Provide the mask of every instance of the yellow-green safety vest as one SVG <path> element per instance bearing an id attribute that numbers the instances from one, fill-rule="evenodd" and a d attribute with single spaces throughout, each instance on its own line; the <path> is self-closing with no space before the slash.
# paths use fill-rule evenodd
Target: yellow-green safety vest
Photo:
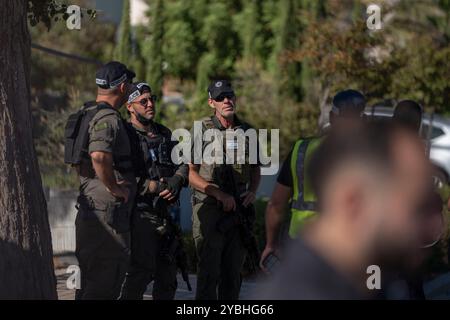
<path id="1" fill-rule="evenodd" d="M 308 163 L 311 156 L 320 144 L 323 138 L 310 138 L 308 139 L 301 139 L 296 142 L 292 151 L 290 167 L 293 180 L 293 195 L 291 205 L 291 220 L 289 230 L 289 234 L 291 238 L 296 238 L 303 226 L 306 220 L 313 218 L 316 214 L 316 197 L 311 187 L 309 179 L 307 177 L 305 168 Z"/>

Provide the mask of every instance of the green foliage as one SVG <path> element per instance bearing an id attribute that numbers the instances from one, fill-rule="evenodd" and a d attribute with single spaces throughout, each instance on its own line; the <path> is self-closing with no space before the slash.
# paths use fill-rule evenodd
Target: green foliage
<path id="1" fill-rule="evenodd" d="M 260 1 L 250 0 L 245 3 L 242 11 L 235 16 L 233 20 L 235 27 L 235 29 L 239 36 L 242 44 L 242 54 L 243 58 L 248 60 L 257 59 L 258 62 L 262 62 L 262 59 L 264 47 L 264 37 L 262 19 L 262 5 Z"/>
<path id="2" fill-rule="evenodd" d="M 282 56 L 286 51 L 293 51 L 299 47 L 299 43 L 298 39 L 301 33 L 303 26 L 300 19 L 300 10 L 299 1 L 295 0 L 280 0 L 280 8 L 276 33 L 276 41 L 272 59 L 275 79 L 278 85 L 278 94 L 281 96 L 290 97 L 296 101 L 301 101 L 303 94 L 301 79 L 300 75 L 302 71 L 302 67 L 301 62 L 283 59 Z"/>
<path id="3" fill-rule="evenodd" d="M 280 153 L 281 157 L 285 157 L 292 147 L 293 142 L 301 136 L 313 136 L 316 132 L 316 126 L 319 109 L 304 103 L 300 104 L 288 99 L 277 99 L 277 92 L 278 88 L 273 79 L 273 75 L 268 71 L 264 70 L 261 65 L 250 62 L 247 60 L 241 60 L 236 65 L 236 73 L 234 81 L 237 95 L 237 108 L 238 114 L 256 128 L 280 129 Z"/>
<path id="4" fill-rule="evenodd" d="M 134 60 L 132 46 L 132 38 L 130 20 L 130 0 L 124 0 L 123 3 L 122 20 L 121 18 L 120 26 L 118 31 L 119 35 L 119 39 L 118 43 L 115 48 L 114 53 L 114 59 L 128 65 Z"/>
<path id="5" fill-rule="evenodd" d="M 450 47 L 441 48 L 431 41 L 428 37 L 424 36 L 419 45 L 404 50 L 402 53 L 408 63 L 402 67 L 395 71 L 389 91 L 392 95 L 394 94 L 410 98 L 419 101 L 425 106 L 433 108 L 436 112 L 449 114 L 450 98 L 450 85 L 448 64 L 450 60 Z"/>
<path id="6" fill-rule="evenodd" d="M 60 6 L 53 0 L 29 0 L 28 3 L 28 19 L 31 26 L 35 26 L 40 23 L 43 23 L 47 28 L 49 30 L 52 24 L 52 19 L 57 19 L 64 14 L 67 7 L 65 4 Z"/>
<path id="7" fill-rule="evenodd" d="M 66 12 L 68 5 L 67 3 L 60 3 L 60 1 L 52 0 L 28 0 L 27 3 L 28 4 L 27 11 L 27 17 L 31 27 L 33 27 L 41 23 L 49 30 L 55 22 L 67 20 L 68 16 L 69 16 Z M 96 10 L 92 9 L 85 10 L 90 19 L 94 19 L 96 16 Z M 83 13 L 81 13 L 81 14 L 83 18 Z"/>
<path id="8" fill-rule="evenodd" d="M 149 39 L 146 40 L 146 47 L 145 56 L 148 57 L 147 64 L 146 80 L 150 85 L 154 93 L 160 97 L 162 96 L 163 76 L 164 78 L 163 68 L 164 58 L 162 50 L 163 46 L 164 28 L 164 23 L 165 19 L 164 12 L 164 1 L 160 0 L 155 1 L 150 3 L 150 32 Z"/>
<path id="9" fill-rule="evenodd" d="M 146 51 L 146 46 L 147 44 L 145 40 L 147 33 L 146 27 L 140 26 L 135 26 L 133 31 L 135 36 L 133 47 L 133 57 L 129 63 L 130 68 L 136 73 L 136 80 L 141 81 L 146 79 L 147 68 L 147 64 L 148 60 L 145 56 Z"/>
<path id="10" fill-rule="evenodd" d="M 436 5 L 433 10 L 420 12 L 424 17 L 419 21 L 412 20 L 413 14 L 396 14 L 394 19 L 379 32 L 369 32 L 365 25 L 365 21 L 359 20 L 355 23 L 338 26 L 336 21 L 328 19 L 321 19 L 310 23 L 302 40 L 302 47 L 290 56 L 291 60 L 296 61 L 308 60 L 309 64 L 316 75 L 315 80 L 319 82 L 321 87 L 334 92 L 341 89 L 350 87 L 361 90 L 373 101 L 391 98 L 409 98 L 416 99 L 427 107 L 432 108 L 440 112 L 446 112 L 449 106 L 450 85 L 448 80 L 449 42 L 445 35 L 445 28 L 441 30 L 426 22 L 433 16 L 439 16 Z M 410 3 L 400 2 L 397 7 L 392 7 L 385 14 L 396 12 L 408 4 L 410 8 L 405 12 L 412 11 Z"/>
<path id="11" fill-rule="evenodd" d="M 31 28 L 33 41 L 43 45 L 103 61 L 111 60 L 114 52 L 116 58 L 125 62 L 137 73 L 137 79 L 147 81 L 161 98 L 163 85 L 167 94 L 182 94 L 186 106 L 164 105 L 160 98 L 158 105 L 158 114 L 163 122 L 173 128 L 182 127 L 190 128 L 192 121 L 212 113 L 207 104 L 207 87 L 212 78 L 231 78 L 238 95 L 238 113 L 257 128 L 280 128 L 280 156 L 285 156 L 298 136 L 314 135 L 317 131 L 317 118 L 337 90 L 350 87 L 361 90 L 373 101 L 389 98 L 413 98 L 441 113 L 449 113 L 449 83 L 448 79 L 449 43 L 449 0 L 435 0 L 411 2 L 403 0 L 383 7 L 383 15 L 394 14 L 381 32 L 369 32 L 365 25 L 365 3 L 359 0 L 343 2 L 320 0 L 270 0 L 262 1 L 157 0 L 149 2 L 149 24 L 130 27 L 129 1 L 125 1 L 117 46 L 115 42 L 115 26 L 91 21 L 83 22 L 82 31 L 68 32 L 62 21 L 54 22 L 51 32 L 46 33 L 43 25 Z M 48 107 L 50 112 L 63 112 L 93 98 L 95 87 L 92 80 L 97 67 L 73 62 L 33 51 L 32 83 L 35 105 L 47 109 L 46 97 L 51 92 L 62 99 L 57 108 Z M 39 142 L 46 141 L 39 149 L 42 155 L 49 145 L 50 125 L 36 124 L 37 136 L 45 135 Z M 29 9 L 45 20 L 53 1 L 30 1 L 40 5 Z"/>
<path id="12" fill-rule="evenodd" d="M 223 0 L 224 1 L 216 1 L 208 5 L 208 10 L 207 14 L 204 18 L 202 29 L 200 32 L 200 40 L 205 44 L 205 51 L 200 59 L 197 75 L 197 85 L 201 91 L 205 91 L 207 86 L 203 86 L 212 78 L 228 78 L 232 75 L 233 65 L 240 49 L 237 33 L 232 30 L 230 17 L 234 9 L 231 2 Z"/>
<path id="13" fill-rule="evenodd" d="M 95 73 L 98 66 L 52 55 L 33 49 L 31 53 L 31 107 L 33 119 L 33 135 L 44 185 L 57 188 L 73 189 L 78 187 L 78 179 L 74 173 L 63 161 L 64 151 L 63 138 L 65 122 L 70 113 L 74 111 L 87 101 L 94 100 L 96 94 Z M 82 20 L 82 30 L 68 30 L 64 20 L 54 21 L 49 32 L 44 24 L 39 24 L 29 29 L 33 42 L 43 46 L 101 61 L 111 60 L 114 46 L 114 37 L 115 29 L 113 25 L 91 19 L 87 15 Z"/>
<path id="14" fill-rule="evenodd" d="M 65 6 L 58 7 L 55 1 L 29 0 L 28 16 L 32 41 L 41 45 L 101 61 L 110 61 L 113 57 L 126 63 L 136 72 L 138 80 L 146 80 L 161 98 L 163 86 L 166 95 L 182 95 L 186 105 L 165 104 L 159 99 L 158 114 L 164 123 L 173 129 L 181 127 L 190 128 L 193 121 L 211 113 L 207 100 L 207 86 L 212 78 L 230 78 L 237 92 L 237 114 L 257 128 L 280 128 L 280 156 L 284 158 L 298 138 L 316 134 L 319 115 L 337 90 L 352 88 L 362 90 L 372 102 L 390 98 L 412 98 L 440 113 L 450 114 L 450 82 L 448 77 L 450 56 L 450 0 L 436 0 L 384 2 L 382 15 L 390 17 L 379 32 L 368 32 L 364 19 L 367 1 L 295 0 L 165 0 L 149 0 L 149 24 L 130 27 L 129 0 L 125 1 L 124 12 L 116 45 L 116 27 L 103 21 L 91 20 L 96 11 L 84 11 L 81 31 L 68 31 L 65 25 Z M 31 78 L 33 129 L 44 184 L 51 187 L 76 188 L 78 183 L 75 175 L 63 162 L 63 130 L 66 117 L 84 102 L 95 98 L 95 66 L 53 56 L 33 50 L 31 60 L 32 67 Z M 442 241 L 433 251 L 428 267 L 433 273 L 448 269 L 447 242 Z M 256 236 L 261 249 L 264 244 L 264 214 L 266 202 L 258 199 L 257 206 Z M 186 245 L 192 266 L 190 271 L 195 271 L 196 258 L 192 236 L 185 235 Z M 89 1 L 79 1 L 84 7 L 88 7 Z"/>
<path id="15" fill-rule="evenodd" d="M 196 1 L 191 0 L 189 1 L 176 1 L 167 3 L 167 21 L 165 29 L 163 47 L 164 57 L 168 64 L 166 74 L 172 76 L 182 79 L 193 79 L 196 72 L 196 68 L 198 59 L 198 54 L 199 40 L 196 28 L 195 19 L 193 15 L 192 4 Z"/>

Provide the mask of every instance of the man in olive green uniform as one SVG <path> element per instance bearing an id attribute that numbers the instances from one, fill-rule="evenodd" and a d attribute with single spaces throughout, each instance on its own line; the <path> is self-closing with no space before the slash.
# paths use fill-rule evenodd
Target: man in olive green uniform
<path id="1" fill-rule="evenodd" d="M 79 167 L 80 181 L 80 194 L 78 200 L 79 209 L 76 220 L 76 255 L 79 263 L 81 274 L 81 289 L 77 291 L 76 299 L 116 299 L 120 292 L 121 285 L 124 279 L 129 255 L 129 219 L 136 189 L 136 183 L 131 160 L 131 148 L 126 129 L 118 110 L 126 101 L 128 85 L 135 75 L 119 62 L 111 62 L 98 69 L 96 76 L 96 82 L 98 86 L 98 93 L 96 102 L 91 104 L 91 108 L 99 108 L 89 123 L 88 130 L 88 139 L 83 158 Z"/>
<path id="2" fill-rule="evenodd" d="M 255 199 L 255 194 L 260 181 L 260 168 L 258 164 L 250 164 L 248 160 L 249 145 L 246 139 L 246 160 L 244 164 L 220 164 L 216 163 L 210 164 L 203 162 L 199 163 L 194 159 L 189 165 L 189 181 L 193 191 L 193 233 L 198 259 L 198 273 L 196 299 L 202 300 L 229 299 L 238 299 L 241 281 L 241 272 L 246 252 L 240 232 L 239 227 L 235 225 L 223 232 L 221 226 L 223 221 L 235 214 L 237 200 L 245 207 L 251 207 Z M 212 82 L 208 89 L 209 98 L 208 102 L 209 106 L 214 109 L 214 116 L 202 120 L 203 129 L 217 129 L 222 133 L 239 129 L 246 131 L 250 126 L 242 121 L 236 116 L 235 95 L 230 83 L 226 79 Z M 230 148 L 235 150 L 239 148 L 234 140 L 229 142 L 224 136 L 223 143 L 224 154 Z M 235 193 L 225 187 L 232 180 Z M 201 142 L 202 153 L 210 142 Z M 232 193 L 239 194 L 238 200 Z M 194 155 L 197 150 L 194 143 Z M 193 137 L 197 140 L 202 137 Z"/>
<path id="3" fill-rule="evenodd" d="M 188 164 L 175 165 L 171 159 L 171 152 L 174 145 L 171 140 L 172 132 L 166 127 L 153 121 L 156 113 L 156 96 L 152 95 L 150 85 L 142 83 L 135 83 L 130 86 L 127 108 L 130 115 L 131 124 L 128 125 L 134 133 L 134 137 L 130 133 L 133 143 L 137 143 L 138 157 L 143 163 L 136 163 L 135 167 L 141 169 L 136 172 L 138 183 L 138 194 L 136 198 L 136 206 L 132 213 L 131 236 L 131 259 L 121 294 L 121 299 L 142 299 L 148 284 L 154 279 L 153 294 L 153 300 L 170 300 L 174 298 L 177 286 L 177 265 L 176 261 L 180 243 L 176 236 L 177 227 L 169 213 L 169 206 L 177 201 L 180 192 L 183 186 L 187 186 L 188 178 Z"/>

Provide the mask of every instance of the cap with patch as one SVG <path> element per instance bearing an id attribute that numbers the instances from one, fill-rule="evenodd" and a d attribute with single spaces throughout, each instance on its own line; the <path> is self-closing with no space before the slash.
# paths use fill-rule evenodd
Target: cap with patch
<path id="1" fill-rule="evenodd" d="M 142 82 L 138 82 L 131 84 L 129 90 L 128 103 L 130 103 L 134 101 L 135 99 L 141 95 L 146 92 L 151 92 L 151 88 L 149 85 L 149 84 Z"/>
<path id="2" fill-rule="evenodd" d="M 366 100 L 363 94 L 355 90 L 345 90 L 337 93 L 333 99 L 331 112 L 337 115 L 340 115 L 344 113 L 361 113 L 364 111 L 366 104 Z"/>
<path id="3" fill-rule="evenodd" d="M 230 82 L 226 80 L 216 80 L 211 83 L 208 88 L 208 94 L 211 99 L 215 99 L 223 93 L 230 93 L 234 94 L 234 91 L 232 87 Z"/>
<path id="4" fill-rule="evenodd" d="M 128 69 L 125 65 L 121 63 L 116 61 L 112 61 L 104 65 L 97 70 L 96 77 L 96 84 L 101 88 L 106 89 L 110 89 L 118 87 L 122 83 L 128 80 L 130 81 L 136 76 L 134 72 Z"/>

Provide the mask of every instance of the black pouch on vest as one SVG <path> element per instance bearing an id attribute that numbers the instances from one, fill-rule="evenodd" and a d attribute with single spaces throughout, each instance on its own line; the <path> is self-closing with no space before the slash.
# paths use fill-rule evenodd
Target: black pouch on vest
<path id="1" fill-rule="evenodd" d="M 82 111 L 77 112 L 77 113 L 70 115 L 66 124 L 64 136 L 65 140 L 65 153 L 64 160 L 66 164 L 79 164 L 81 157 L 81 148 L 85 138 L 77 139 L 80 131 L 80 127 L 82 123 L 84 112 Z M 82 133 L 87 133 L 87 128 L 83 128 Z"/>
<path id="2" fill-rule="evenodd" d="M 106 223 L 118 233 L 125 233 L 130 231 L 130 210 L 128 210 L 128 207 L 124 202 L 116 201 L 116 202 L 109 204 L 106 209 L 106 215 L 105 217 Z"/>
<path id="3" fill-rule="evenodd" d="M 66 164 L 79 165 L 83 156 L 88 156 L 87 151 L 89 136 L 88 130 L 89 128 L 89 123 L 100 109 L 111 108 L 111 107 L 103 103 L 97 105 L 95 101 L 91 101 L 84 104 L 82 108 L 75 113 L 71 114 L 67 120 L 64 132 L 64 161 Z"/>

